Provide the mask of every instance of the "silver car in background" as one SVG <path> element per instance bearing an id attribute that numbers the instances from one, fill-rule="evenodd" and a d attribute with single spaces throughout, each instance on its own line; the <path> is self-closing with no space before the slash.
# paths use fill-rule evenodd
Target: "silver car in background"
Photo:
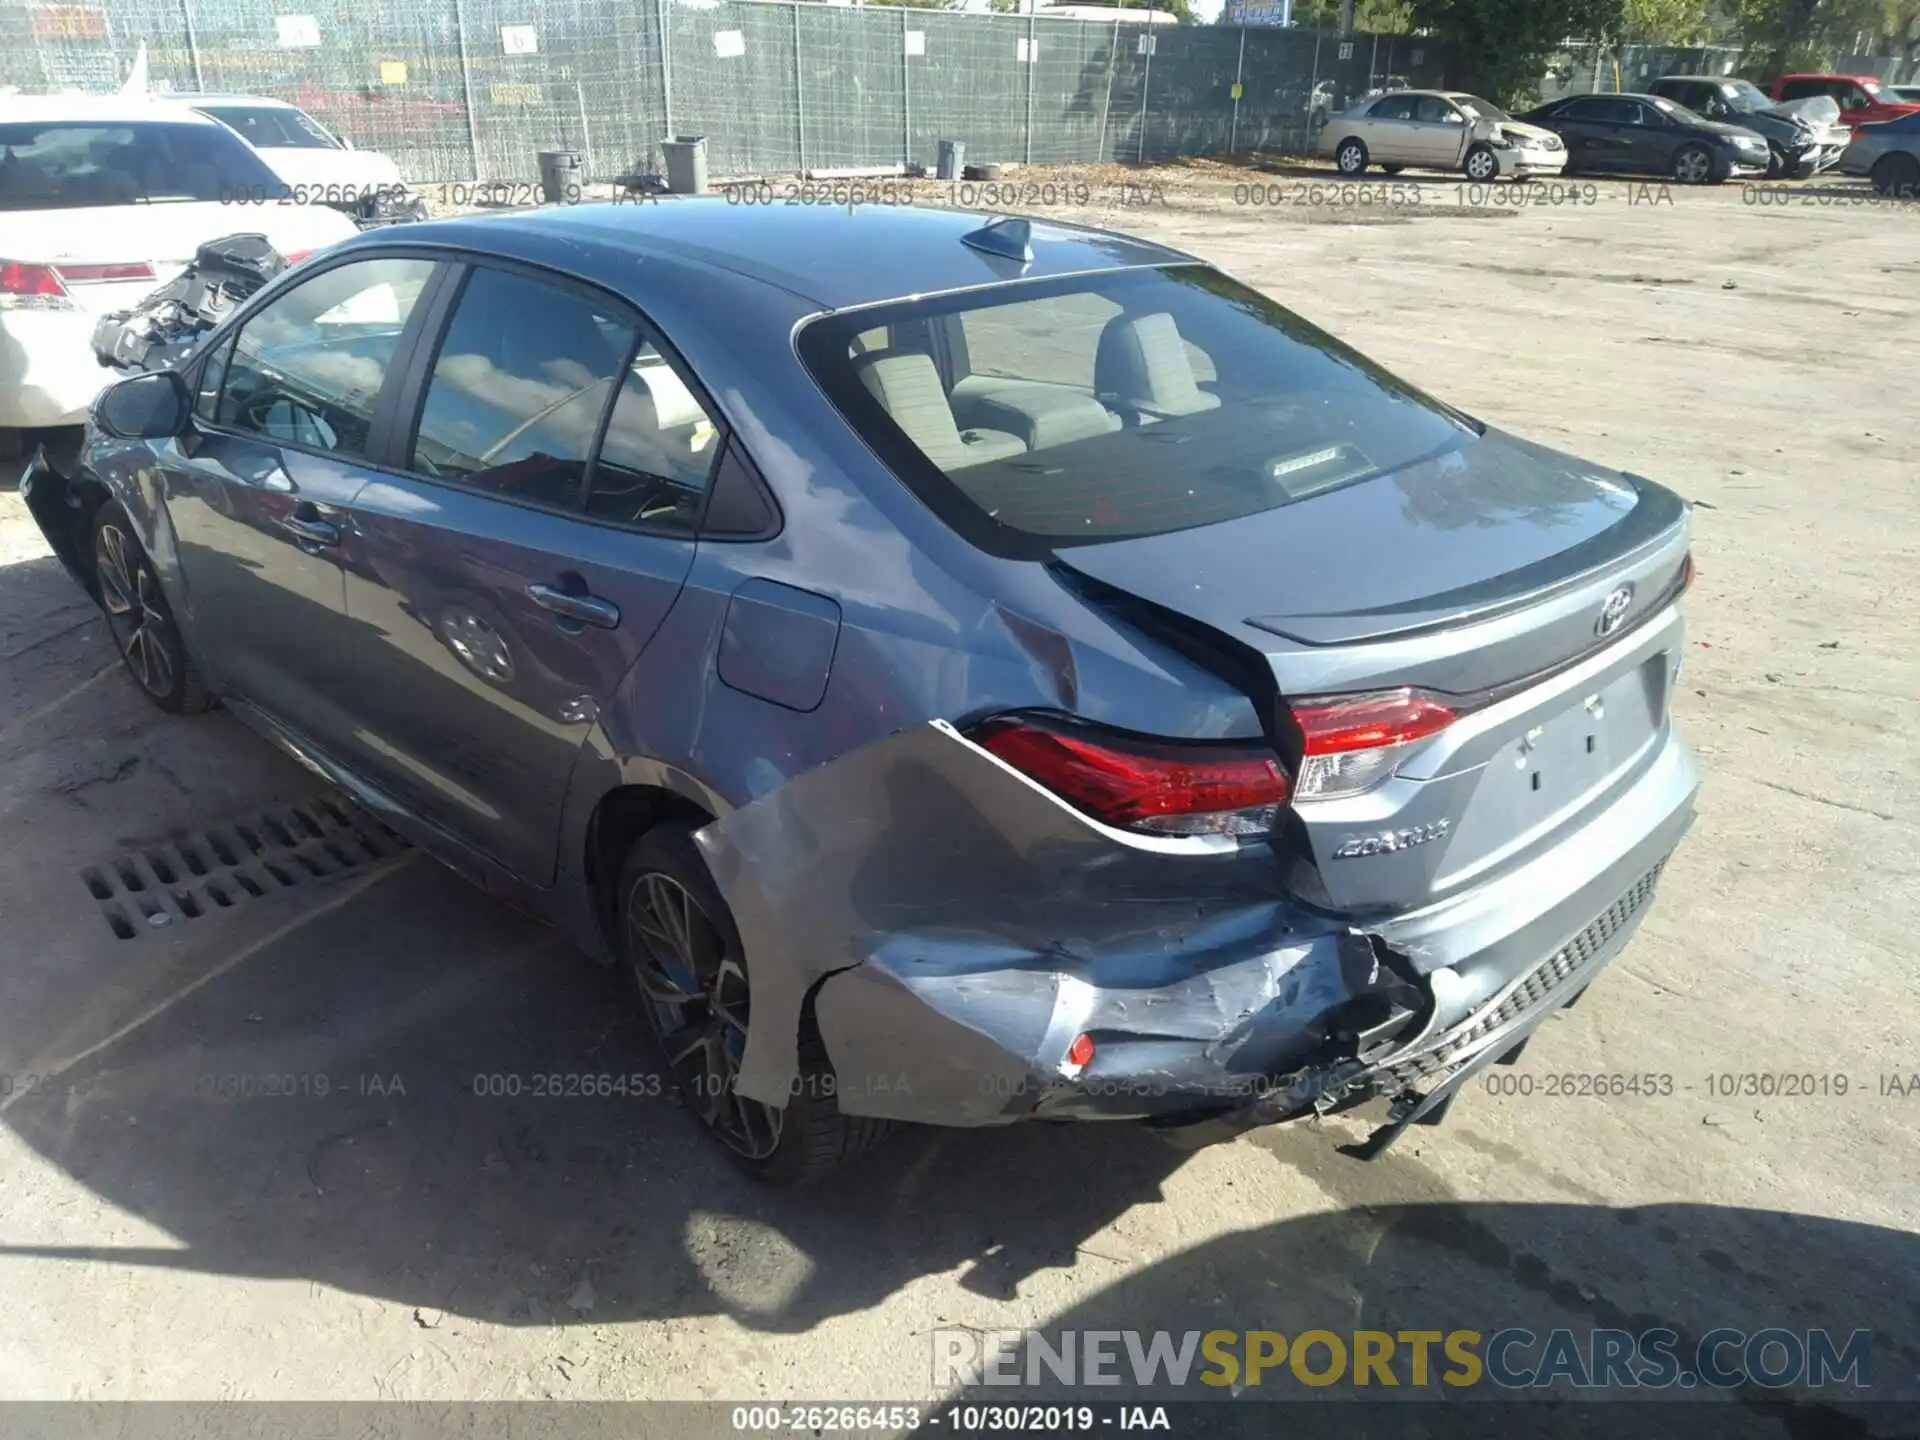
<path id="1" fill-rule="evenodd" d="M 1517 121 L 1485 100 L 1463 92 L 1404 89 L 1372 98 L 1329 120 L 1320 133 L 1319 153 L 1332 159 L 1342 175 L 1357 176 L 1376 163 L 1390 175 L 1410 167 L 1461 172 L 1475 182 L 1560 174 L 1567 160 L 1563 141 L 1549 130 Z"/>

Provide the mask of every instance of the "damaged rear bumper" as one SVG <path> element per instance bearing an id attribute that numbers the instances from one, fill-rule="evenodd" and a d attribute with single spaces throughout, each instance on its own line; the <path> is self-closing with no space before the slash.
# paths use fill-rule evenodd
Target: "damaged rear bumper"
<path id="1" fill-rule="evenodd" d="M 699 841 L 740 927 L 753 982 L 753 1017 L 738 1086 L 748 1096 L 779 1106 L 802 1085 L 796 1040 L 803 1022 L 817 1025 L 843 1113 L 947 1125 L 990 1125 L 1026 1119 L 1143 1119 L 1205 1139 L 1387 1095 L 1396 1124 L 1431 1117 L 1472 1070 L 1514 1050 L 1540 1021 L 1579 994 L 1634 930 L 1665 859 L 1691 822 L 1696 775 L 1685 745 L 1669 730 L 1632 784 L 1573 837 L 1532 863 L 1431 909 L 1361 929 L 1305 910 L 1286 898 L 1269 848 L 1217 840 L 1159 840 L 1099 826 L 939 722 L 902 732 L 801 777 L 700 832 Z M 1082 1034 L 1094 1043 L 1084 1065 L 1069 1052 Z"/>

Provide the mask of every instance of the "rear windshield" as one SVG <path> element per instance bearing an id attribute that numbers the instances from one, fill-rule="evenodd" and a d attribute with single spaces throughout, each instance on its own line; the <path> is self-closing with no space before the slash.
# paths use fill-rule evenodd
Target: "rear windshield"
<path id="1" fill-rule="evenodd" d="M 1063 546 L 1172 532 L 1258 513 L 1412 464 L 1473 438 L 1473 423 L 1417 391 L 1272 301 L 1203 265 L 1188 265 L 1000 286 L 821 317 L 800 331 L 801 359 L 850 423 L 907 484 L 970 540 L 998 554 L 1031 555 Z"/>
<path id="2" fill-rule="evenodd" d="M 333 149 L 340 148 L 329 134 L 302 111 L 276 107 L 219 105 L 198 107 L 200 111 L 232 128 L 251 144 L 259 148 L 296 148 Z"/>
<path id="3" fill-rule="evenodd" d="M 76 122 L 0 123 L 0 212 L 86 208 L 144 203 L 236 200 L 277 193 L 281 184 L 265 164 L 234 135 L 214 125 L 170 122 Z"/>

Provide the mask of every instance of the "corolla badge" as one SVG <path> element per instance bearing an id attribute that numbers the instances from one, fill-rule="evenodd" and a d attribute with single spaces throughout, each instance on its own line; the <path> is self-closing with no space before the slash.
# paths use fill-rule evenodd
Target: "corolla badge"
<path id="1" fill-rule="evenodd" d="M 1341 843 L 1333 853 L 1333 858 L 1356 858 L 1394 852 L 1430 842 L 1445 835 L 1450 827 L 1450 821 L 1443 819 L 1425 825 L 1352 837 Z"/>
<path id="2" fill-rule="evenodd" d="M 1632 585 L 1623 585 L 1611 592 L 1604 601 L 1594 627 L 1594 634 L 1599 637 L 1605 637 L 1612 634 L 1619 628 L 1631 606 L 1634 593 Z"/>

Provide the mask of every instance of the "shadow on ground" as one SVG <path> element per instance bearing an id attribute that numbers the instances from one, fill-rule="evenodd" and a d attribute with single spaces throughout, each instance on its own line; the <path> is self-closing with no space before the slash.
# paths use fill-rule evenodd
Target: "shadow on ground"
<path id="1" fill-rule="evenodd" d="M 254 1277 L 308 1277 L 344 1290 L 505 1324 L 562 1324 L 724 1313 L 763 1331 L 796 1331 L 875 1304 L 919 1277 L 960 1269 L 966 1289 L 1005 1300 L 1037 1269 L 1075 1264 L 1083 1243 L 1129 1207 L 1154 1200 L 1182 1154 L 1127 1126 L 910 1133 L 837 1182 L 798 1193 L 769 1192 L 733 1172 L 667 1094 L 616 973 L 591 968 L 546 929 L 514 917 L 418 858 L 368 892 L 223 974 L 5 1115 L 18 1134 L 97 1194 L 177 1236 L 181 1248 L 0 1246 L 0 1256 L 46 1256 Z M 1410 1153 L 1366 1165 L 1335 1155 L 1327 1137 L 1292 1128 L 1258 1136 L 1274 1163 L 1300 1169 L 1333 1204 L 1328 1211 L 1248 1228 L 1129 1274 L 1054 1321 L 1062 1329 L 1467 1329 L 1672 1326 L 1689 1344 L 1715 1326 L 1874 1331 L 1879 1382 L 1894 1394 L 1920 1371 L 1920 1242 L 1905 1234 L 1811 1217 L 1705 1206 L 1510 1205 L 1463 1202 Z M 596 1075 L 628 1075 L 629 1096 L 544 1098 L 531 1093 Z M 1827 1408 L 1776 1412 L 1828 1424 Z"/>

